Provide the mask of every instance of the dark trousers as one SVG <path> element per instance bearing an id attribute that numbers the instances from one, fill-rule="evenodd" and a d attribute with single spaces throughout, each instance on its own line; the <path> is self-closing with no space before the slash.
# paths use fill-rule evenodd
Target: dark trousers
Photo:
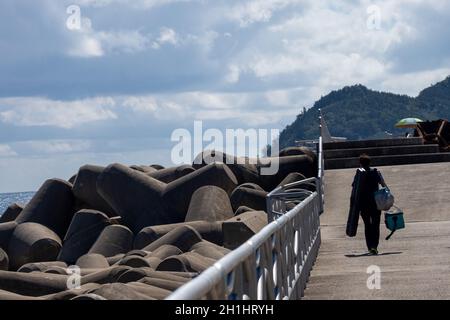
<path id="1" fill-rule="evenodd" d="M 377 249 L 379 243 L 380 231 L 380 226 L 381 212 L 375 207 L 371 207 L 367 208 L 361 208 L 361 216 L 364 222 L 365 228 L 365 234 L 366 242 L 368 249 Z"/>

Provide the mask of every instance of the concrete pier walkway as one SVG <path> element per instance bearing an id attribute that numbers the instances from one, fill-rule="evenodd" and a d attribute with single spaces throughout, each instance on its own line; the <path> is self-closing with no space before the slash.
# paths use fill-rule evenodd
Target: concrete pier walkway
<path id="1" fill-rule="evenodd" d="M 364 228 L 361 218 L 356 238 L 348 238 L 345 234 L 345 226 L 348 212 L 351 183 L 356 169 L 329 170 L 325 172 L 325 211 L 321 218 L 322 245 L 305 293 L 305 299 L 450 299 L 450 163 L 410 165 L 378 167 L 396 198 L 396 205 L 405 211 L 406 229 L 397 231 L 389 241 L 384 240 L 388 232 L 382 219 L 379 256 L 365 256 L 366 250 L 364 238 Z M 381 289 L 368 290 L 367 283 L 369 276 L 366 269 L 374 264 L 381 269 Z"/>

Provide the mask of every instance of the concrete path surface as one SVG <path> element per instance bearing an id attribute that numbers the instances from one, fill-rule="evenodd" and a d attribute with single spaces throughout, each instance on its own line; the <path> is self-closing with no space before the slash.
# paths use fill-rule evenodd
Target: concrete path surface
<path id="1" fill-rule="evenodd" d="M 379 168 L 396 198 L 396 205 L 403 209 L 405 215 L 406 229 L 397 231 L 389 241 L 384 240 L 388 233 L 382 216 L 381 237 L 378 256 L 365 256 L 366 250 L 364 236 L 364 228 L 361 218 L 356 238 L 348 238 L 345 234 L 345 230 L 352 180 L 356 169 L 334 170 L 325 172 L 325 212 L 321 218 L 322 245 L 303 299 L 450 299 L 450 163 L 429 164 L 383 167 Z M 370 275 L 367 269 L 372 266 L 380 267 L 380 289 L 368 289 L 367 282 Z"/>

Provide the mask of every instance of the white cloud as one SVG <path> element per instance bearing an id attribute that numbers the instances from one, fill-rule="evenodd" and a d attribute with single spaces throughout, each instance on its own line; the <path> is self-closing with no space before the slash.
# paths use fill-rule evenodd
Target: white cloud
<path id="1" fill-rule="evenodd" d="M 165 27 L 164 27 L 162 28 L 161 28 L 159 37 L 152 43 L 152 48 L 155 49 L 159 49 L 162 45 L 166 44 L 177 45 L 179 42 L 179 38 L 177 34 L 173 29 Z"/>
<path id="2" fill-rule="evenodd" d="M 178 38 L 176 33 L 173 29 L 164 27 L 161 30 L 160 36 L 157 41 L 161 44 L 166 43 L 172 44 L 175 45 L 178 43 Z"/>
<path id="3" fill-rule="evenodd" d="M 127 0 L 78 0 L 77 3 L 83 6 L 102 7 L 112 5 L 124 4 L 129 5 L 133 7 L 138 8 L 150 9 L 154 7 L 172 4 L 182 2 L 189 2 L 200 1 L 198 0 L 135 0 L 131 1 Z"/>
<path id="4" fill-rule="evenodd" d="M 234 6 L 229 12 L 229 17 L 234 20 L 238 21 L 241 27 L 246 27 L 254 23 L 259 22 L 266 22 L 270 20 L 274 12 L 282 9 L 289 5 L 301 3 L 303 1 L 295 0 L 254 0 L 252 1 L 248 1 Z"/>
<path id="5" fill-rule="evenodd" d="M 281 55 L 265 56 L 267 55 L 256 56 L 247 66 L 256 76 L 261 78 L 271 76 L 293 73 L 304 71 L 311 67 L 307 60 L 301 57 L 297 57 L 289 55 L 279 54 Z"/>
<path id="6" fill-rule="evenodd" d="M 440 68 L 442 69 L 420 71 L 401 74 L 397 75 L 393 75 L 382 82 L 377 89 L 385 91 L 393 92 L 401 94 L 406 94 L 411 96 L 415 96 L 422 90 L 444 79 L 450 75 L 450 68 Z"/>
<path id="7" fill-rule="evenodd" d="M 146 113 L 153 113 L 157 111 L 158 107 L 156 99 L 152 97 L 128 97 L 123 101 L 122 105 L 127 108 L 129 108 L 135 112 Z"/>
<path id="8" fill-rule="evenodd" d="M 291 90 L 260 92 L 238 92 L 232 93 L 193 91 L 170 94 L 101 97 L 68 101 L 53 100 L 39 97 L 9 98 L 0 98 L 0 121 L 18 126 L 51 126 L 68 129 L 84 124 L 118 119 L 124 117 L 133 121 L 140 121 L 144 119 L 151 121 L 167 120 L 171 121 L 218 120 L 226 121 L 231 120 L 247 125 L 259 125 L 274 124 L 282 118 L 288 116 L 294 116 L 298 112 L 296 103 L 302 101 L 304 93 L 296 88 Z M 70 144 L 66 141 L 55 140 L 50 143 L 32 145 L 34 149 L 48 152 L 60 150 L 71 150 L 76 147 L 85 147 L 87 144 Z"/>
<path id="9" fill-rule="evenodd" d="M 117 98 L 117 104 L 136 113 L 136 117 L 144 116 L 154 120 L 190 121 L 199 120 L 217 120 L 228 121 L 232 120 L 243 125 L 260 126 L 271 124 L 278 124 L 281 118 L 288 116 L 295 116 L 298 111 L 298 107 L 297 103 L 304 103 L 302 90 L 296 88 L 292 90 L 261 92 L 244 92 L 236 93 L 204 92 L 196 91 L 173 94 L 161 94 L 148 96 L 120 97 Z"/>
<path id="10" fill-rule="evenodd" d="M 149 46 L 150 42 L 149 36 L 143 35 L 139 31 L 135 30 L 133 31 L 105 32 L 98 32 L 95 36 L 102 45 L 108 52 L 115 51 L 119 51 L 127 53 L 132 53 L 142 51 L 146 49 Z"/>
<path id="11" fill-rule="evenodd" d="M 292 100 L 291 102 L 290 91 L 288 90 L 272 90 L 274 91 L 270 91 L 265 94 L 266 97 L 268 102 L 273 106 L 280 107 L 292 106 L 294 104 Z"/>
<path id="12" fill-rule="evenodd" d="M 96 39 L 92 37 L 86 36 L 81 36 L 73 45 L 68 51 L 68 54 L 72 56 L 85 58 L 96 57 L 100 57 L 104 55 L 104 51 L 100 42 Z"/>
<path id="13" fill-rule="evenodd" d="M 240 70 L 238 66 L 236 65 L 230 65 L 229 68 L 227 75 L 225 77 L 225 81 L 229 83 L 235 83 L 239 82 L 240 76 Z"/>
<path id="14" fill-rule="evenodd" d="M 64 128 L 71 128 L 81 124 L 103 120 L 116 119 L 117 115 L 110 109 L 115 105 L 115 101 L 111 98 L 95 98 L 71 101 L 61 101 L 38 97 L 30 98 L 0 98 L 0 107 L 5 111 L 0 111 L 0 121 L 20 126 L 52 126 Z"/>
<path id="15" fill-rule="evenodd" d="M 81 140 L 45 140 L 41 141 L 30 141 L 18 143 L 21 147 L 30 150 L 34 153 L 41 154 L 53 154 L 62 153 L 64 154 L 82 152 L 87 150 L 91 147 L 91 143 L 89 141 Z"/>
<path id="16" fill-rule="evenodd" d="M 0 157 L 4 158 L 9 157 L 13 157 L 17 155 L 17 153 L 8 145 L 4 144 L 0 144 Z"/>
<path id="17" fill-rule="evenodd" d="M 182 36 L 177 33 L 174 29 L 166 27 L 162 27 L 157 37 L 155 37 L 150 34 L 143 34 L 138 30 L 101 31 L 97 31 L 87 28 L 76 31 L 74 35 L 70 39 L 70 45 L 67 53 L 72 56 L 87 58 L 96 57 L 100 57 L 113 52 L 126 53 L 133 53 L 145 51 L 149 49 L 159 49 L 165 45 L 170 45 L 174 46 L 194 44 L 207 51 L 210 49 L 218 35 L 215 31 L 207 31 L 200 34 L 189 34 Z"/>
<path id="18" fill-rule="evenodd" d="M 196 45 L 206 53 L 208 53 L 213 47 L 215 43 L 219 36 L 219 33 L 213 30 L 209 30 L 196 34 L 190 34 L 186 35 L 182 41 L 184 45 L 194 44 Z"/>
<path id="19" fill-rule="evenodd" d="M 421 84 L 428 83 L 431 76 L 427 74 L 440 75 L 444 73 L 441 67 L 415 74 L 422 79 L 412 82 L 420 85 L 414 85 L 393 80 L 397 78 L 394 61 L 388 57 L 392 50 L 415 41 L 421 36 L 421 27 L 418 23 L 418 12 L 406 1 L 388 1 L 380 2 L 382 24 L 380 30 L 369 30 L 366 25 L 367 16 L 366 8 L 373 2 L 363 0 L 358 3 L 316 1 L 307 3 L 300 9 L 292 12 L 287 19 L 270 22 L 257 30 L 244 49 L 230 59 L 224 78 L 227 83 L 235 83 L 245 74 L 253 75 L 263 83 L 264 90 L 271 87 L 276 88 L 278 83 L 285 82 L 290 86 L 295 85 L 295 80 L 309 87 L 309 93 L 317 93 L 308 104 L 310 104 L 331 90 L 358 83 L 377 88 L 388 88 L 392 91 L 416 94 Z M 256 3 L 252 1 L 236 7 L 236 17 L 241 17 L 243 25 L 257 21 L 269 21 L 272 12 L 278 8 L 286 8 L 295 2 L 285 1 L 263 1 Z M 430 8 L 437 11 L 444 6 L 450 9 L 450 5 L 441 1 Z M 418 0 L 413 3 L 419 9 L 427 2 Z"/>

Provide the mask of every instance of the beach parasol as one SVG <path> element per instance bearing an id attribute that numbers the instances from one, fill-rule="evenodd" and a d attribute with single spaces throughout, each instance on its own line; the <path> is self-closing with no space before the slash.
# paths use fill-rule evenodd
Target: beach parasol
<path id="1" fill-rule="evenodd" d="M 423 120 L 416 118 L 407 118 L 400 120 L 395 126 L 395 127 L 400 128 L 416 128 L 417 124 L 421 122 L 423 122 Z"/>

